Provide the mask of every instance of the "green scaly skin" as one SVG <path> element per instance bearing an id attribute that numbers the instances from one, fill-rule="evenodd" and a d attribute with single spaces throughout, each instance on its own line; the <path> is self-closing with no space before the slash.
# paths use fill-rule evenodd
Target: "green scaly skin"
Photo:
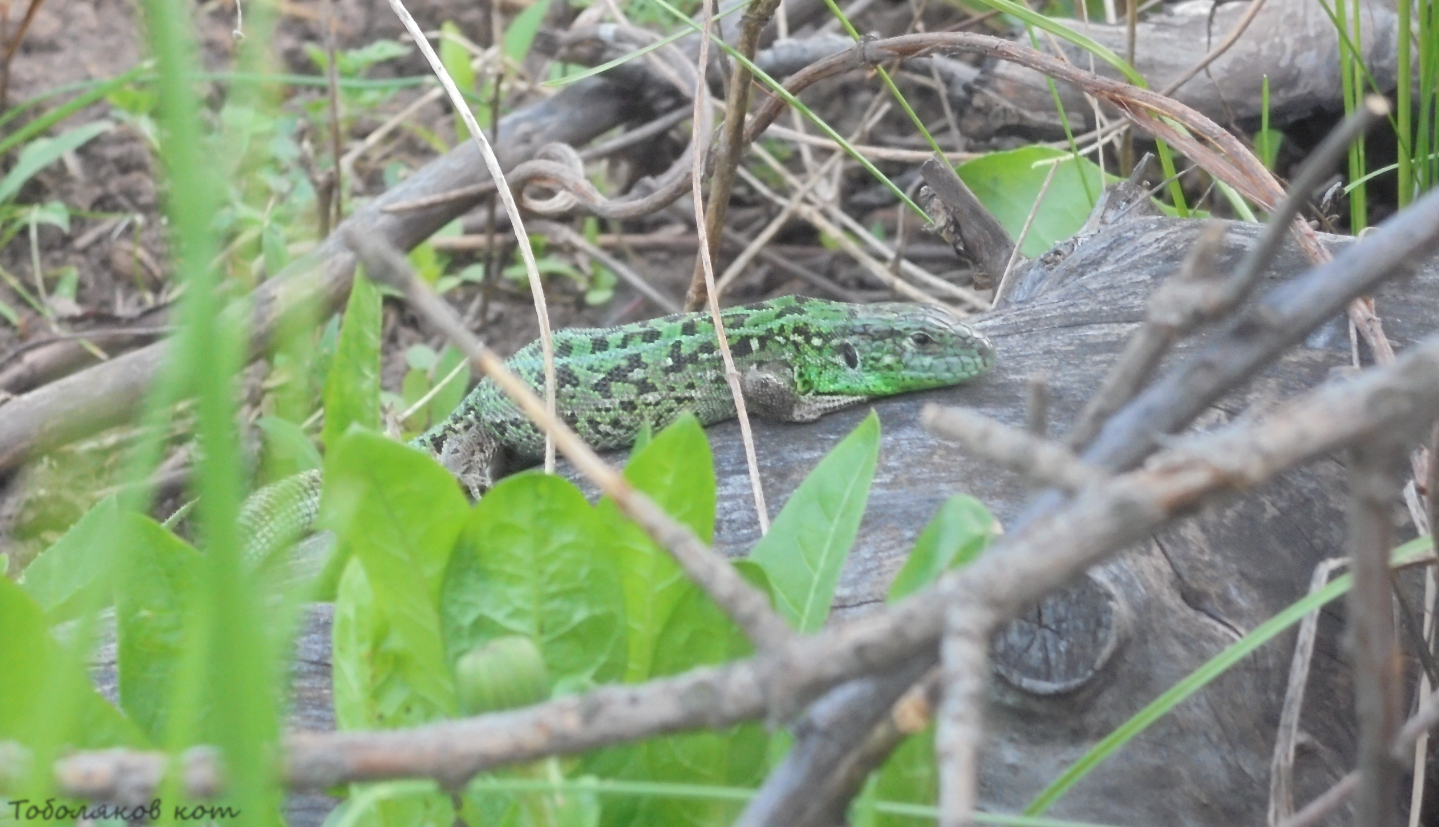
<path id="1" fill-rule="evenodd" d="M 995 360 L 991 342 L 944 311 L 922 305 L 895 303 L 856 305 L 790 296 L 722 311 L 724 325 L 750 416 L 779 421 L 804 422 L 867 399 L 957 384 L 988 371 Z M 588 444 L 602 451 L 631 446 L 644 426 L 660 429 L 686 411 L 708 426 L 737 416 L 709 313 L 701 312 L 674 315 L 612 328 L 560 330 L 554 334 L 557 411 Z M 504 471 L 535 462 L 543 455 L 544 436 L 489 378 L 483 379 L 446 420 L 411 442 L 450 469 L 476 498 Z M 241 519 L 252 540 L 250 553 L 260 557 L 310 531 L 318 506 L 321 479 L 317 470 L 263 488 L 246 502 Z M 543 362 L 538 341 L 519 351 L 505 363 L 539 394 L 543 393 Z"/>

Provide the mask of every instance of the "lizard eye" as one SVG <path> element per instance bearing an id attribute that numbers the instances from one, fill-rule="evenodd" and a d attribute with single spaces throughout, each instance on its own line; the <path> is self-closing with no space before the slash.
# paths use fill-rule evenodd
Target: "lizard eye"
<path id="1" fill-rule="evenodd" d="M 933 340 L 930 335 L 922 331 L 911 334 L 910 339 L 914 345 L 922 347 L 932 344 Z"/>
<path id="2" fill-rule="evenodd" d="M 854 346 L 848 342 L 843 342 L 840 346 L 839 351 L 841 356 L 848 367 L 853 370 L 859 368 L 859 359 L 858 354 Z"/>

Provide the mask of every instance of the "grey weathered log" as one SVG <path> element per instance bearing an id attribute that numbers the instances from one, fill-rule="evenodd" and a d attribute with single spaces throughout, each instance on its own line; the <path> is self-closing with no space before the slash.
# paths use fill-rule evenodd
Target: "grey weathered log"
<path id="1" fill-rule="evenodd" d="M 1285 125 L 1322 111 L 1343 111 L 1336 33 L 1321 4 L 1310 0 L 1269 0 L 1237 42 L 1207 68 L 1180 87 L 1172 96 L 1219 122 L 1259 120 L 1262 109 L 1260 78 L 1269 77 L 1270 124 Z M 949 90 L 969 104 L 960 108 L 960 128 L 967 136 L 979 139 L 1018 132 L 1064 137 L 1050 88 L 1041 74 L 1009 63 L 990 62 L 971 85 Z M 1153 89 L 1165 88 L 1223 40 L 1244 14 L 1249 3 L 1181 3 L 1141 21 L 1138 26 L 1135 65 Z M 1393 91 L 1397 76 L 1397 18 L 1392 4 L 1379 0 L 1357 0 L 1362 9 L 1361 24 L 1363 62 L 1381 91 Z M 1122 56 L 1126 51 L 1126 26 L 1070 21 L 1070 26 Z M 1060 83 L 1058 90 L 1073 129 L 1093 129 L 1093 110 L 1074 88 Z M 1064 50 L 1073 63 L 1089 68 L 1090 55 L 1064 42 Z M 1119 73 L 1100 59 L 1092 59 L 1096 71 L 1119 79 Z M 1052 54 L 1054 47 L 1048 38 L 1039 37 L 1039 48 Z M 1019 42 L 1030 43 L 1027 33 L 1019 34 Z"/>

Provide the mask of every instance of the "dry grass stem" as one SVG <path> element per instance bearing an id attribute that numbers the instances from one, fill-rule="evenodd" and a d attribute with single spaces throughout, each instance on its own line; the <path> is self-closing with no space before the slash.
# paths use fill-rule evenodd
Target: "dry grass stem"
<path id="1" fill-rule="evenodd" d="M 387 0 L 438 77 L 457 113 L 461 116 L 478 148 L 509 219 L 524 263 L 537 314 L 545 377 L 545 407 L 551 420 L 555 419 L 555 391 L 556 382 L 553 341 L 542 281 L 522 218 L 502 169 L 490 143 L 440 59 L 401 0 Z M 547 430 L 544 465 L 546 473 L 553 473 L 555 466 L 555 447 L 553 438 Z"/>

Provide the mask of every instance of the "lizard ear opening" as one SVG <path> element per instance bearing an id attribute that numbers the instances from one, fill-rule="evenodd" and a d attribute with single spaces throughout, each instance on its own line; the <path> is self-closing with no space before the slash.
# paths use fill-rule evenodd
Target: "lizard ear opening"
<path id="1" fill-rule="evenodd" d="M 851 370 L 859 368 L 859 359 L 857 351 L 851 342 L 842 342 L 839 348 L 839 352 L 845 363 Z"/>

